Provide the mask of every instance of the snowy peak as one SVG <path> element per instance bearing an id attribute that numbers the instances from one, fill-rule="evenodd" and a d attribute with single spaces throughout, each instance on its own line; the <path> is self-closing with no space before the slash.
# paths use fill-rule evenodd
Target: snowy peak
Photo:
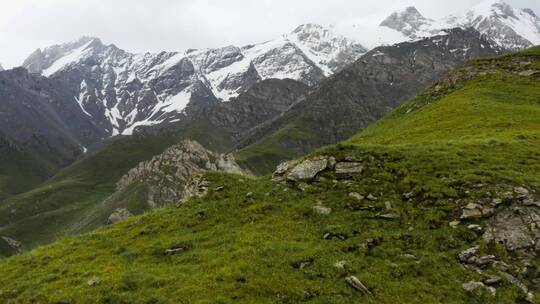
<path id="1" fill-rule="evenodd" d="M 0 63 L 0 72 L 3 71 L 4 71 L 4 69 Z"/>
<path id="2" fill-rule="evenodd" d="M 426 18 L 414 7 L 410 6 L 401 11 L 395 12 L 384 20 L 380 25 L 386 27 L 393 29 L 402 33 L 409 37 L 414 38 L 425 36 L 426 32 L 429 36 L 433 30 L 433 26 L 434 20 Z"/>
<path id="3" fill-rule="evenodd" d="M 331 29 L 313 24 L 305 24 L 290 33 L 266 42 L 242 47 L 232 46 L 210 49 L 138 54 L 127 53 L 113 45 L 105 45 L 96 37 L 84 37 L 76 41 L 35 51 L 23 64 L 30 72 L 52 77 L 64 83 L 73 93 L 73 100 L 85 115 L 91 118 L 111 135 L 130 135 L 139 127 L 174 122 L 184 119 L 192 113 L 219 101 L 229 101 L 264 79 L 291 79 L 312 85 L 358 59 L 367 50 L 356 42 L 335 34 Z"/>
<path id="4" fill-rule="evenodd" d="M 403 11 L 394 13 L 382 22 L 380 26 L 390 28 L 403 34 L 411 39 L 417 39 L 420 37 L 435 35 L 443 29 L 457 27 L 466 28 L 472 27 L 488 37 L 507 50 L 517 50 L 540 44 L 540 18 L 530 9 L 517 9 L 513 7 L 506 2 L 501 0 L 486 0 L 474 6 L 466 11 L 462 14 L 456 16 L 452 15 L 444 17 L 440 20 L 434 20 L 426 18 L 420 14 L 416 8 L 410 7 Z"/>
<path id="5" fill-rule="evenodd" d="M 516 9 L 504 1 L 497 1 L 489 0 L 484 1 L 467 11 L 461 18 L 457 18 L 454 24 L 460 26 L 466 26 L 473 27 L 490 37 L 500 44 L 511 50 L 521 49 L 527 47 L 540 44 L 540 20 L 531 9 Z"/>
<path id="6" fill-rule="evenodd" d="M 65 44 L 51 46 L 43 50 L 38 49 L 26 59 L 22 66 L 27 68 L 32 73 L 42 74 L 46 76 L 50 76 L 59 70 L 73 63 L 79 62 L 85 58 L 92 55 L 96 50 L 104 47 L 100 39 L 94 37 L 84 36 L 79 39 Z"/>
<path id="7" fill-rule="evenodd" d="M 332 28 L 328 28 L 315 24 L 303 24 L 289 34 L 284 36 L 284 38 L 297 46 L 312 61 L 324 72 L 325 76 L 329 76 L 354 61 L 368 50 L 356 42 L 343 36 L 336 34 Z"/>

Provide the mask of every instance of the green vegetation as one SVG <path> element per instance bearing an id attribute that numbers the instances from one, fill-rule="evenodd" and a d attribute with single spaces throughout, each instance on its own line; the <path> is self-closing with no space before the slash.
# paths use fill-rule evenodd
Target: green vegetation
<path id="1" fill-rule="evenodd" d="M 65 155 L 67 153 L 62 153 L 53 149 L 49 149 L 39 144 L 32 145 L 28 145 L 23 148 L 17 147 L 9 141 L 0 137 L 0 201 L 14 195 L 27 191 L 35 187 L 57 172 L 70 161 Z"/>
<path id="2" fill-rule="evenodd" d="M 111 200 L 111 205 L 103 201 L 114 192 L 116 183 L 122 175 L 139 163 L 161 153 L 164 149 L 187 137 L 196 139 L 215 150 L 224 150 L 229 148 L 226 134 L 213 132 L 214 136 L 203 135 L 211 133 L 206 130 L 209 126 L 201 121 L 183 128 L 181 132 L 139 136 L 126 137 L 115 139 L 100 150 L 84 157 L 72 165 L 62 170 L 51 179 L 32 190 L 9 198 L 0 203 L 0 236 L 8 236 L 22 242 L 25 249 L 30 249 L 39 244 L 49 243 L 62 236 L 89 231 L 105 224 L 103 218 L 96 215 L 110 214 L 123 199 Z M 0 248 L 0 256 L 9 253 Z M 130 195 L 140 196 L 140 192 L 136 191 Z"/>
<path id="3" fill-rule="evenodd" d="M 269 136 L 264 138 L 259 141 L 240 150 L 234 154 L 237 161 L 241 166 L 248 169 L 255 174 L 260 175 L 264 175 L 272 172 L 276 165 L 284 161 L 300 157 L 304 155 L 312 149 L 305 151 L 299 150 L 299 147 L 306 146 L 314 147 L 319 146 L 317 138 L 310 133 L 307 123 L 301 122 L 288 125 Z"/>
<path id="4" fill-rule="evenodd" d="M 290 185 L 270 181 L 268 177 L 252 178 L 223 174 L 208 174 L 210 190 L 207 196 L 190 200 L 182 206 L 166 208 L 78 237 L 65 238 L 52 245 L 0 262 L 0 302 L 79 303 L 384 303 L 516 303 L 524 300 L 523 292 L 513 284 L 505 283 L 498 285 L 494 297 L 485 288 L 466 293 L 461 284 L 499 273 L 489 268 L 481 274 L 463 267 L 457 259 L 458 253 L 479 243 L 483 254 L 493 254 L 499 259 L 520 269 L 536 269 L 518 277 L 535 293 L 539 294 L 540 258 L 507 251 L 502 246 L 483 244 L 480 232 L 466 228 L 469 223 L 486 224 L 484 219 L 450 228 L 449 222 L 459 219 L 463 204 L 488 197 L 500 197 L 518 185 L 540 190 L 540 89 L 538 76 L 521 76 L 518 71 L 535 68 L 540 60 L 540 47 L 525 52 L 499 58 L 472 62 L 380 121 L 342 144 L 318 150 L 315 154 L 335 157 L 338 162 L 350 159 L 363 162 L 364 172 L 341 180 L 331 171 L 324 171 L 320 179 L 304 186 L 302 191 Z M 353 274 L 366 285 L 372 295 L 365 295 L 347 285 L 345 278 Z M 371 200 L 358 200 L 350 195 L 353 191 L 366 197 L 371 193 Z M 328 215 L 317 212 L 316 205 L 332 209 Z M 379 218 L 380 213 L 394 214 L 392 218 Z M 540 303 L 537 295 L 533 302 Z"/>

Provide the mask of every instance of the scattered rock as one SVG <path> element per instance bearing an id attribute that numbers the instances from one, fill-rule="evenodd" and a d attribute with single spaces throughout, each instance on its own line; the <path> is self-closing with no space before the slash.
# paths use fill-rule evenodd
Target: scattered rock
<path id="1" fill-rule="evenodd" d="M 303 182 L 298 182 L 296 185 L 297 189 L 299 189 L 301 191 L 306 191 L 306 189 L 310 186 L 307 183 Z"/>
<path id="2" fill-rule="evenodd" d="M 462 212 L 461 219 L 479 219 L 493 215 L 494 211 L 494 209 L 490 207 L 485 207 L 479 204 L 475 203 L 469 203 L 463 208 Z"/>
<path id="3" fill-rule="evenodd" d="M 357 200 L 361 201 L 365 199 L 365 197 L 356 192 L 351 192 L 350 194 L 349 192 L 349 197 L 355 198 Z"/>
<path id="4" fill-rule="evenodd" d="M 520 288 L 525 295 L 526 296 L 526 300 L 530 303 L 532 303 L 534 298 L 534 293 L 530 292 L 526 285 L 524 284 L 519 280 L 515 277 L 508 273 L 501 270 L 500 275 L 504 277 L 504 279 L 512 284 L 517 287 Z"/>
<path id="5" fill-rule="evenodd" d="M 469 225 L 466 227 L 470 230 L 478 231 L 482 231 L 483 229 L 481 225 L 473 224 Z"/>
<path id="6" fill-rule="evenodd" d="M 455 229 L 459 226 L 460 222 L 461 221 L 453 221 L 449 223 L 449 226 L 454 229 Z"/>
<path id="7" fill-rule="evenodd" d="M 400 218 L 400 215 L 395 213 L 388 213 L 384 214 L 378 214 L 374 216 L 379 219 L 391 220 L 395 220 Z"/>
<path id="8" fill-rule="evenodd" d="M 489 276 L 488 278 L 484 279 L 483 283 L 489 286 L 498 285 L 502 283 L 502 278 L 498 276 Z"/>
<path id="9" fill-rule="evenodd" d="M 164 255 L 170 256 L 175 255 L 182 252 L 186 251 L 188 249 L 185 247 L 178 247 L 176 248 L 166 249 L 164 253 L 166 254 Z"/>
<path id="10" fill-rule="evenodd" d="M 524 70 L 526 71 L 522 71 L 517 74 L 521 76 L 525 76 L 527 77 L 536 75 L 540 74 L 540 71 L 532 70 Z"/>
<path id="11" fill-rule="evenodd" d="M 364 165 L 362 163 L 358 162 L 338 162 L 335 166 L 335 172 L 337 177 L 340 178 L 347 178 L 352 176 L 353 175 L 362 173 L 364 169 Z"/>
<path id="12" fill-rule="evenodd" d="M 369 290 L 357 277 L 353 276 L 349 276 L 345 278 L 345 279 L 349 286 L 365 294 L 369 294 L 370 295 L 372 294 Z"/>
<path id="13" fill-rule="evenodd" d="M 412 192 L 408 192 L 410 193 L 405 193 L 404 192 L 403 197 L 405 200 L 409 200 L 411 199 L 416 195 Z"/>
<path id="14" fill-rule="evenodd" d="M 91 278 L 91 279 L 87 281 L 87 285 L 92 287 L 101 284 L 101 279 L 97 277 L 95 277 Z"/>
<path id="15" fill-rule="evenodd" d="M 527 198 L 523 200 L 523 205 L 527 206 L 531 206 L 540 207 L 540 202 L 538 201 L 536 201 L 531 198 Z"/>
<path id="16" fill-rule="evenodd" d="M 377 200 L 377 196 L 376 198 L 373 194 L 367 194 L 369 195 L 365 198 L 371 201 L 373 201 Z"/>
<path id="17" fill-rule="evenodd" d="M 385 209 L 389 210 L 392 209 L 392 205 L 391 202 L 387 202 L 389 201 L 385 202 Z"/>
<path id="18" fill-rule="evenodd" d="M 323 239 L 328 240 L 346 240 L 347 238 L 347 236 L 339 233 L 328 232 L 323 235 Z"/>
<path id="19" fill-rule="evenodd" d="M 317 200 L 317 202 L 315 206 L 312 208 L 319 214 L 324 215 L 328 215 L 331 213 L 332 209 L 324 206 L 322 202 L 323 201 Z"/>
<path id="20" fill-rule="evenodd" d="M 294 167 L 287 176 L 287 180 L 295 182 L 300 181 L 310 181 L 314 179 L 316 175 L 326 169 L 328 165 L 328 159 L 323 157 L 316 157 L 318 158 L 304 160 L 304 161 Z"/>
<path id="21" fill-rule="evenodd" d="M 479 288 L 483 288 L 489 291 L 492 296 L 495 296 L 496 294 L 496 289 L 492 287 L 488 286 L 490 287 L 487 286 L 483 283 L 481 282 L 472 281 L 462 284 L 462 286 L 466 291 L 471 292 Z"/>
<path id="22" fill-rule="evenodd" d="M 523 187 L 516 187 L 515 186 L 514 191 L 516 194 L 517 198 L 522 199 L 528 197 L 530 192 L 529 191 L 529 190 Z"/>
<path id="23" fill-rule="evenodd" d="M 334 262 L 334 267 L 340 269 L 344 269 L 346 264 L 346 261 L 339 261 L 335 263 Z"/>
<path id="24" fill-rule="evenodd" d="M 249 192 L 246 194 L 246 198 L 252 198 L 254 194 L 252 193 L 254 192 Z"/>
<path id="25" fill-rule="evenodd" d="M 503 203 L 503 199 L 498 198 L 494 198 L 492 201 L 492 205 L 495 206 L 501 205 Z"/>
<path id="26" fill-rule="evenodd" d="M 315 260 L 313 258 L 309 258 L 309 259 L 304 260 L 293 263 L 292 266 L 293 268 L 302 270 L 310 266 L 314 263 Z"/>
<path id="27" fill-rule="evenodd" d="M 479 246 L 475 246 L 475 247 L 470 248 L 462 252 L 458 255 L 459 260 L 464 263 L 471 263 L 468 261 L 470 261 L 478 254 L 479 250 Z"/>
<path id="28" fill-rule="evenodd" d="M 215 188 L 214 191 L 217 192 L 221 192 L 225 189 L 224 188 L 223 186 L 219 186 Z"/>
<path id="29" fill-rule="evenodd" d="M 380 245 L 383 241 L 383 239 L 379 237 L 380 238 L 370 238 L 366 239 L 365 246 L 368 251 Z"/>
<path id="30" fill-rule="evenodd" d="M 108 218 L 107 223 L 110 224 L 114 224 L 125 220 L 133 216 L 133 215 L 128 209 L 124 208 L 117 208 Z"/>

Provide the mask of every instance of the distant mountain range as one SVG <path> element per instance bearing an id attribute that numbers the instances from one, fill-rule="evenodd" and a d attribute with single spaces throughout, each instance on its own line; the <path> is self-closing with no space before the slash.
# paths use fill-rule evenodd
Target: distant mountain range
<path id="1" fill-rule="evenodd" d="M 15 179 L 37 181 L 47 178 L 61 167 L 71 163 L 88 150 L 117 135 L 130 135 L 144 131 L 152 132 L 164 128 L 176 129 L 178 124 L 189 125 L 201 121 L 210 122 L 203 134 L 229 134 L 232 140 L 230 147 L 245 148 L 280 130 L 287 130 L 293 120 L 309 116 L 322 126 L 310 126 L 308 134 L 316 134 L 308 144 L 304 139 L 289 139 L 283 152 L 301 155 L 322 144 L 333 143 L 377 118 L 402 102 L 445 72 L 468 59 L 520 49 L 540 43 L 539 18 L 529 9 L 514 9 L 503 1 L 485 1 L 462 15 L 447 17 L 437 21 L 423 16 L 413 7 L 393 14 L 384 20 L 379 28 L 401 41 L 420 42 L 426 36 L 439 38 L 425 40 L 434 67 L 424 71 L 423 78 L 399 79 L 400 75 L 380 68 L 414 67 L 417 57 L 412 53 L 389 59 L 354 39 L 347 38 L 340 29 L 305 23 L 289 33 L 270 41 L 241 47 L 231 46 L 213 49 L 136 54 L 125 51 L 112 44 L 106 45 L 98 38 L 84 37 L 72 42 L 37 50 L 26 59 L 20 68 L 1 72 L 0 109 L 4 123 L 0 124 L 0 139 L 8 143 L 9 153 L 21 159 L 38 159 L 40 170 L 29 170 L 24 174 L 38 178 Z M 343 96 L 331 89 L 321 90 L 322 85 L 339 87 L 341 77 L 333 78 L 342 71 L 348 71 L 350 78 L 348 96 Z M 0 173 L 10 180 L 14 171 L 5 167 Z M 401 79 L 406 84 L 406 91 L 395 91 Z M 468 29 L 464 32 L 443 30 L 455 26 Z M 268 167 L 285 156 L 273 155 Z M 352 119 L 347 115 L 357 110 L 363 114 Z M 368 91 L 383 94 L 375 97 L 366 95 Z M 442 61 L 449 65 L 439 69 L 436 64 Z M 54 159 L 43 159 L 43 155 L 56 155 Z M 363 93 L 353 88 L 366 85 Z M 445 41 L 445 46 L 438 45 L 437 41 Z M 383 59 L 395 60 L 389 65 Z M 281 135 L 295 135 L 282 131 Z"/>
<path id="2" fill-rule="evenodd" d="M 420 37 L 427 37 L 439 33 L 442 29 L 459 27 L 464 28 L 472 27 L 488 37 L 504 48 L 510 50 L 518 50 L 540 44 L 540 18 L 530 9 L 518 9 L 514 8 L 502 0 L 486 0 L 468 10 L 464 13 L 460 15 L 452 15 L 436 20 L 424 17 L 415 7 L 409 7 L 404 10 L 396 12 L 384 20 L 380 25 L 396 30 L 411 39 L 417 39 Z"/>
<path id="3" fill-rule="evenodd" d="M 137 128 L 177 122 L 196 112 L 222 102 L 230 101 L 256 83 L 266 79 L 293 79 L 312 86 L 355 61 L 368 51 L 367 47 L 338 33 L 333 29 L 314 24 L 303 24 L 292 32 L 270 41 L 241 47 L 231 46 L 213 49 L 137 54 L 132 54 L 113 45 L 104 45 L 99 38 L 84 37 L 76 41 L 37 50 L 26 59 L 22 65 L 33 74 L 41 74 L 58 82 L 72 95 L 72 100 L 94 125 L 109 136 L 133 134 Z M 460 16 L 449 16 L 437 21 L 422 16 L 414 6 L 392 14 L 381 23 L 381 28 L 393 30 L 404 40 L 415 40 L 440 34 L 443 29 L 473 27 L 507 51 L 521 49 L 540 43 L 540 19 L 530 9 L 516 9 L 502 1 L 483 1 Z"/>
<path id="4" fill-rule="evenodd" d="M 231 46 L 215 49 L 138 54 L 129 53 L 113 45 L 104 45 L 98 38 L 84 37 L 74 42 L 54 46 L 34 52 L 23 64 L 31 73 L 38 73 L 63 83 L 73 93 L 73 101 L 79 104 L 81 110 L 110 135 L 131 135 L 136 127 L 174 122 L 181 119 L 195 108 L 200 108 L 236 97 L 257 82 L 268 78 L 283 79 L 288 78 L 312 85 L 355 61 L 368 50 L 359 44 L 318 25 L 306 24 L 277 39 L 258 44 L 241 47 Z"/>

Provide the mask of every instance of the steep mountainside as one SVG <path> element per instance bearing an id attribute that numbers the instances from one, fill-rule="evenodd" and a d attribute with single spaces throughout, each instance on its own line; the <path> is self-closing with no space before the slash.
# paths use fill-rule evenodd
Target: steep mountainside
<path id="1" fill-rule="evenodd" d="M 308 157 L 279 166 L 272 181 L 267 177 L 257 179 L 225 174 L 208 174 L 208 194 L 179 206 L 148 213 L 84 236 L 64 239 L 54 244 L 0 262 L 0 300 L 7 302 L 137 302 L 344 303 L 358 302 L 371 303 L 538 303 L 540 268 L 540 202 L 540 141 L 540 47 L 528 51 L 492 59 L 473 61 L 446 77 L 377 123 L 342 144 L 323 149 Z"/>
<path id="2" fill-rule="evenodd" d="M 6 193 L 13 194 L 25 190 L 49 177 L 61 167 L 70 164 L 79 155 L 86 151 L 87 146 L 100 140 L 106 134 L 82 114 L 79 107 L 62 87 L 52 80 L 40 76 L 30 75 L 23 67 L 12 70 L 0 72 L 0 128 L 1 148 L 3 152 L 0 157 L 0 198 Z"/>
<path id="3" fill-rule="evenodd" d="M 417 39 L 420 37 L 429 37 L 439 32 L 443 29 L 458 27 L 467 28 L 471 27 L 474 28 L 494 41 L 500 46 L 506 49 L 513 50 L 520 50 L 531 46 L 540 44 L 540 18 L 530 9 L 518 9 L 514 8 L 503 0 L 485 0 L 473 7 L 462 14 L 455 16 L 451 15 L 439 20 L 428 19 L 421 15 L 415 7 L 408 7 L 403 11 L 394 13 L 382 22 L 381 26 L 388 27 L 400 32 L 412 39 Z"/>
<path id="4" fill-rule="evenodd" d="M 117 208 L 129 207 L 131 214 L 137 214 L 148 209 L 146 187 L 129 187 L 114 197 L 116 186 L 122 176 L 142 162 L 149 160 L 169 147 L 184 139 L 196 140 L 209 149 L 220 152 L 230 151 L 241 137 L 245 129 L 251 128 L 265 120 L 273 117 L 286 109 L 305 93 L 307 86 L 297 81 L 269 79 L 258 83 L 237 98 L 227 103 L 222 103 L 192 120 L 176 123 L 171 127 L 156 128 L 142 134 L 117 138 L 107 141 L 103 148 L 93 151 L 74 164 L 62 170 L 50 180 L 32 190 L 0 202 L 0 236 L 5 235 L 22 243 L 20 248 L 27 250 L 37 245 L 50 242 L 59 236 L 85 232 L 106 224 L 109 216 Z M 0 256 L 11 253 L 0 249 Z"/>
<path id="5" fill-rule="evenodd" d="M 244 148 L 237 153 L 237 161 L 258 173 L 267 173 L 281 161 L 303 155 L 319 147 L 336 143 L 349 137 L 360 129 L 364 128 L 407 100 L 440 77 L 469 59 L 490 56 L 499 54 L 502 50 L 472 29 L 464 30 L 459 29 L 448 30 L 442 35 L 413 42 L 408 42 L 374 49 L 363 56 L 355 63 L 316 86 L 305 98 L 300 100 L 282 115 L 251 130 L 243 143 Z"/>
<path id="6" fill-rule="evenodd" d="M 353 62 L 366 51 L 362 46 L 319 25 L 307 24 L 299 27 L 292 32 L 277 39 L 262 43 L 243 47 L 230 46 L 216 49 L 198 50 L 188 50 L 184 52 L 163 52 L 156 54 L 131 54 L 112 45 L 104 45 L 98 38 L 86 37 L 74 42 L 36 51 L 23 64 L 31 73 L 40 73 L 62 83 L 70 92 L 87 115 L 110 135 L 122 134 L 129 135 L 138 127 L 174 122 L 220 101 L 227 101 L 237 96 L 259 81 L 271 78 L 281 79 L 288 78 L 312 85 Z"/>

